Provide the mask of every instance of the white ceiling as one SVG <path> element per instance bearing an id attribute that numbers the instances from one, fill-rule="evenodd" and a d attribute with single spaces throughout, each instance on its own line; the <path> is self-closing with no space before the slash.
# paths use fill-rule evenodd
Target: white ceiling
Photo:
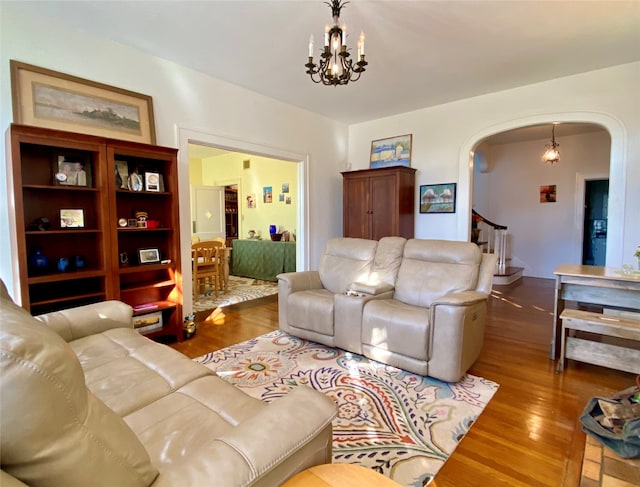
<path id="1" fill-rule="evenodd" d="M 56 19 L 65 24 L 175 62 L 265 95 L 348 124 L 369 120 L 568 75 L 640 60 L 640 1 L 593 0 L 589 1 L 539 0 L 400 1 L 396 0 L 352 0 L 342 11 L 341 21 L 346 22 L 349 34 L 349 47 L 355 49 L 355 40 L 362 29 L 366 33 L 367 70 L 358 82 L 337 88 L 313 84 L 305 73 L 309 35 L 321 41 L 325 25 L 331 22 L 330 8 L 320 0 L 134 1 L 30 1 L 12 2 L 1 0 L 24 14 Z"/>

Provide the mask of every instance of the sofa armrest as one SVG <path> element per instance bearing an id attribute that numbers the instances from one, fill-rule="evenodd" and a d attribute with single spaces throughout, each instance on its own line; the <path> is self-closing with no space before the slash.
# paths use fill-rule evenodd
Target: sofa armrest
<path id="1" fill-rule="evenodd" d="M 355 282 L 350 285 L 349 290 L 353 291 L 357 293 L 362 293 L 375 296 L 380 294 L 389 292 L 394 290 L 394 286 L 388 283 L 382 282 L 374 284 L 363 282 Z"/>
<path id="2" fill-rule="evenodd" d="M 123 302 L 112 300 L 39 315 L 34 317 L 51 328 L 67 342 L 115 328 L 133 328 L 132 315 L 132 308 Z"/>
<path id="3" fill-rule="evenodd" d="M 284 273 L 277 275 L 278 281 L 278 316 L 280 329 L 288 333 L 291 331 L 288 322 L 288 304 L 289 296 L 297 292 L 315 289 L 322 289 L 323 287 L 318 271 L 302 271 L 298 272 Z"/>
<path id="4" fill-rule="evenodd" d="M 278 280 L 279 290 L 281 292 L 286 289 L 288 295 L 289 294 L 300 291 L 314 289 L 319 289 L 323 288 L 322 282 L 321 282 L 318 271 L 302 271 L 298 272 L 282 273 L 277 276 Z"/>
<path id="5" fill-rule="evenodd" d="M 457 382 L 471 366 L 479 355 L 483 345 L 487 306 L 487 294 L 476 291 L 465 291 L 444 296 L 434 301 L 430 309 L 429 371 L 428 375 L 449 382 Z"/>
<path id="6" fill-rule="evenodd" d="M 462 291 L 464 292 L 451 293 L 437 299 L 432 302 L 432 306 L 444 305 L 457 306 L 468 306 L 486 300 L 488 296 L 485 293 L 477 291 Z"/>
<path id="7" fill-rule="evenodd" d="M 329 428 L 328 449 L 328 457 L 325 461 L 330 462 L 331 439 L 330 435 L 331 423 L 337 413 L 337 405 L 326 396 L 308 387 L 302 386 L 292 390 L 284 397 L 270 404 L 259 413 L 217 438 L 239 454 L 258 478 L 267 473 L 310 442 L 322 431 Z M 283 435 L 283 427 L 287 429 Z"/>

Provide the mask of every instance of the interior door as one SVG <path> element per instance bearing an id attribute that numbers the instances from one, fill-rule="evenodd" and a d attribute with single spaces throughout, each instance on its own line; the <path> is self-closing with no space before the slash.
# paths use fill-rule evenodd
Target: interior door
<path id="1" fill-rule="evenodd" d="M 204 241 L 219 237 L 225 238 L 224 186 L 191 186 L 192 206 L 192 235 L 198 236 L 202 242 Z"/>

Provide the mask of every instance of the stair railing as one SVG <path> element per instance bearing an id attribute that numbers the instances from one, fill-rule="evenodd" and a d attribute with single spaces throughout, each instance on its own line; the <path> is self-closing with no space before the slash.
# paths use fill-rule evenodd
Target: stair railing
<path id="1" fill-rule="evenodd" d="M 504 273 L 506 268 L 507 254 L 507 226 L 497 224 L 485 218 L 474 210 L 472 210 L 472 238 L 474 227 L 480 231 L 476 232 L 478 246 L 486 246 L 487 253 L 493 253 L 498 256 L 497 269 L 498 273 Z"/>

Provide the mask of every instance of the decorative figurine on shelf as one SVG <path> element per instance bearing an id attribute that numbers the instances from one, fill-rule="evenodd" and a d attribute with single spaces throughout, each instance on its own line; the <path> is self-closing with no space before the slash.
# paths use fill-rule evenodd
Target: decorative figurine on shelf
<path id="1" fill-rule="evenodd" d="M 148 212 L 144 211 L 136 211 L 135 213 L 135 217 L 137 222 L 136 226 L 139 228 L 147 228 L 147 226 Z"/>
<path id="2" fill-rule="evenodd" d="M 50 229 L 51 224 L 49 219 L 45 217 L 40 217 L 33 221 L 27 228 L 28 231 L 45 231 Z"/>
<path id="3" fill-rule="evenodd" d="M 128 183 L 129 190 L 134 191 L 143 191 L 143 183 L 142 176 L 139 174 L 137 166 L 129 176 Z"/>
<path id="4" fill-rule="evenodd" d="M 191 338 L 197 331 L 197 327 L 195 323 L 195 314 L 191 313 L 185 317 L 184 322 L 183 331 L 184 329 L 184 338 L 187 339 Z"/>

